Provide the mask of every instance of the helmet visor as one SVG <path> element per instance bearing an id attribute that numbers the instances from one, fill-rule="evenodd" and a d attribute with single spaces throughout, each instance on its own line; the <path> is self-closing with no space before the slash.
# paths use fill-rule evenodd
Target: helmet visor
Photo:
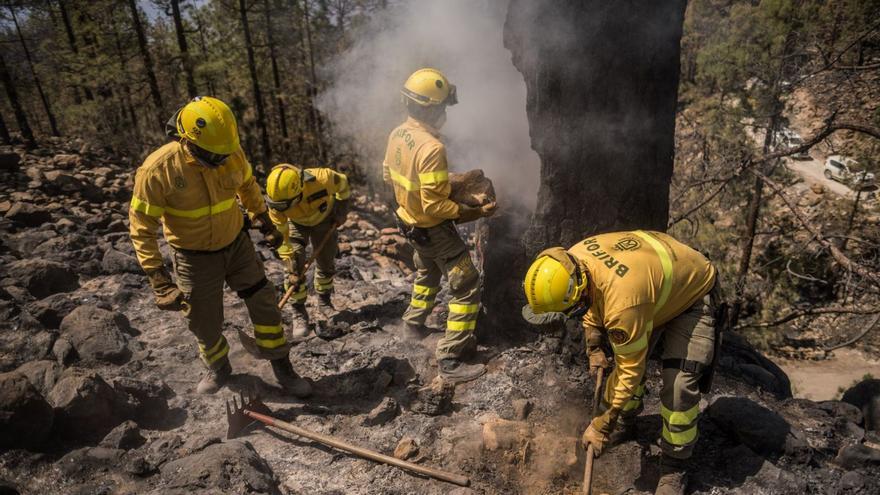
<path id="1" fill-rule="evenodd" d="M 277 201 L 273 200 L 268 196 L 265 198 L 268 206 L 270 209 L 281 212 L 285 211 L 299 203 L 302 197 L 302 192 L 296 196 L 292 198 Z"/>
<path id="2" fill-rule="evenodd" d="M 449 83 L 450 91 L 447 97 L 444 102 L 448 106 L 452 106 L 458 104 L 457 91 L 457 87 L 453 84 Z"/>

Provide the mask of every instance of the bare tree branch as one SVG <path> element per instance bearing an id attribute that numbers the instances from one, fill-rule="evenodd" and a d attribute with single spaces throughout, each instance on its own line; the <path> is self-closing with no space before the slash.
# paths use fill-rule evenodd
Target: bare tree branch
<path id="1" fill-rule="evenodd" d="M 880 308 L 862 308 L 839 306 L 831 306 L 822 308 L 811 308 L 794 311 L 778 319 L 769 322 L 753 323 L 745 323 L 737 325 L 733 330 L 739 330 L 745 328 L 765 328 L 778 326 L 796 319 L 808 316 L 815 316 L 825 314 L 851 314 L 868 315 L 880 313 Z"/>

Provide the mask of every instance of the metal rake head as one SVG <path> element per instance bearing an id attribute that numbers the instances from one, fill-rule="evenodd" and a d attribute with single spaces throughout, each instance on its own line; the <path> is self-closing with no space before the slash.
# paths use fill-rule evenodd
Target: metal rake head
<path id="1" fill-rule="evenodd" d="M 238 437 L 248 426 L 257 421 L 246 414 L 247 410 L 266 415 L 272 415 L 271 411 L 260 399 L 257 393 L 246 394 L 240 392 L 237 398 L 234 394 L 231 402 L 227 399 L 226 407 L 228 427 L 227 434 L 227 439 L 232 439 Z"/>

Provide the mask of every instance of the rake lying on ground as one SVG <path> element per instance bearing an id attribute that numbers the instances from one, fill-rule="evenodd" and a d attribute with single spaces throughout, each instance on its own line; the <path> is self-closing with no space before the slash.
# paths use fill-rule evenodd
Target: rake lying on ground
<path id="1" fill-rule="evenodd" d="M 228 425 L 227 439 L 237 438 L 247 427 L 256 422 L 284 430 L 334 448 L 339 449 L 370 460 L 391 465 L 420 474 L 462 486 L 468 486 L 470 482 L 469 478 L 456 474 L 411 463 L 370 450 L 356 446 L 330 436 L 309 431 L 275 418 L 271 416 L 271 411 L 257 396 L 249 397 L 241 394 L 238 400 L 233 396 L 232 402 L 227 401 L 226 405 Z"/>

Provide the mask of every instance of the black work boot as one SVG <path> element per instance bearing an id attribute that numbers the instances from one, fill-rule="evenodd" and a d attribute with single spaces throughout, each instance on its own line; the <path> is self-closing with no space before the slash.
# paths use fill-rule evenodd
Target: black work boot
<path id="1" fill-rule="evenodd" d="M 294 371 L 291 363 L 287 357 L 276 359 L 270 361 L 274 375 L 284 390 L 299 398 L 303 398 L 311 396 L 312 388 L 309 382 L 301 377 Z"/>
<path id="2" fill-rule="evenodd" d="M 307 310 L 304 302 L 291 305 L 293 309 L 291 327 L 291 335 L 293 340 L 301 339 L 307 336 L 311 333 L 311 327 Z"/>
<path id="3" fill-rule="evenodd" d="M 636 440 L 638 436 L 638 430 L 636 422 L 636 417 L 628 417 L 621 416 L 617 423 L 617 427 L 609 436 L 608 442 L 610 446 L 618 445 L 627 442 Z"/>
<path id="4" fill-rule="evenodd" d="M 326 318 L 328 318 L 336 313 L 336 311 L 332 304 L 331 297 L 331 292 L 325 293 L 318 293 L 318 308 Z"/>
<path id="5" fill-rule="evenodd" d="M 443 379 L 452 383 L 464 383 L 475 379 L 483 375 L 486 371 L 485 365 L 479 364 L 466 364 L 457 359 L 441 359 L 439 362 L 440 375 Z"/>
<path id="6" fill-rule="evenodd" d="M 660 472 L 660 476 L 657 487 L 655 491 L 655 495 L 684 495 L 687 483 L 687 461 L 671 457 L 664 454 L 661 458 Z"/>
<path id="7" fill-rule="evenodd" d="M 227 382 L 232 373 L 231 364 L 227 358 L 221 368 L 208 370 L 196 387 L 196 393 L 201 394 L 214 394 Z"/>

